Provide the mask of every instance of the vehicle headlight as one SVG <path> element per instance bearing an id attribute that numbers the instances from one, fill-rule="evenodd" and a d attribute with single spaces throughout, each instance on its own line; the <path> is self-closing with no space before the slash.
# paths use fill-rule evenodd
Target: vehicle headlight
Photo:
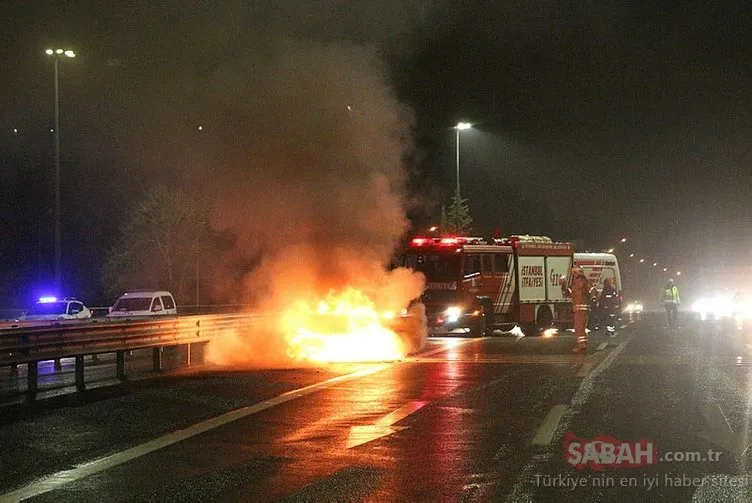
<path id="1" fill-rule="evenodd" d="M 451 306 L 446 309 L 445 313 L 448 322 L 457 322 L 462 313 L 462 309 L 457 306 Z"/>
<path id="2" fill-rule="evenodd" d="M 701 299 L 695 302 L 694 302 L 692 306 L 692 310 L 696 312 L 701 313 L 707 312 L 708 308 L 708 303 L 707 299 Z"/>

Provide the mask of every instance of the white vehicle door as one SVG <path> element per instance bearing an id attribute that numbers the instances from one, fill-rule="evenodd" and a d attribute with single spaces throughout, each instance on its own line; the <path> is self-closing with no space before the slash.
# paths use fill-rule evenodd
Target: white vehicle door
<path id="1" fill-rule="evenodd" d="M 566 281 L 570 273 L 572 262 L 571 257 L 567 256 L 550 256 L 546 258 L 546 274 L 548 301 L 555 302 L 563 302 L 568 300 L 562 293 L 560 281 L 562 277 Z"/>
<path id="2" fill-rule="evenodd" d="M 546 300 L 546 285 L 544 257 L 540 256 L 519 256 L 518 261 L 519 287 L 519 298 L 520 302 L 540 302 Z"/>
<path id="3" fill-rule="evenodd" d="M 68 306 L 68 314 L 73 318 L 80 318 L 84 316 L 84 307 L 82 303 L 78 302 L 70 302 Z"/>
<path id="4" fill-rule="evenodd" d="M 176 314 L 176 308 L 174 300 L 171 295 L 162 295 L 161 298 L 165 312 L 165 314 Z"/>
<path id="5" fill-rule="evenodd" d="M 164 314 L 163 312 L 163 308 L 162 303 L 160 297 L 154 297 L 151 307 L 151 312 L 155 314 Z"/>

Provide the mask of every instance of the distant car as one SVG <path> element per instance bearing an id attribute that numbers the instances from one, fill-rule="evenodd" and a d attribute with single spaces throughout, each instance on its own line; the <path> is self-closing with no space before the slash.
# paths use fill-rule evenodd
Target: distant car
<path id="1" fill-rule="evenodd" d="M 113 306 L 109 309 L 108 317 L 130 317 L 164 315 L 177 315 L 177 310 L 173 295 L 167 291 L 160 291 L 144 290 L 142 291 L 129 291 L 120 296 Z"/>
<path id="2" fill-rule="evenodd" d="M 643 312 L 644 306 L 642 302 L 638 301 L 628 303 L 625 307 L 624 312 L 628 313 L 629 314 L 638 314 Z"/>
<path id="3" fill-rule="evenodd" d="M 58 299 L 55 297 L 41 297 L 27 312 L 18 319 L 22 321 L 39 321 L 87 319 L 92 317 L 92 312 L 80 301 L 74 298 L 69 297 L 62 299 Z"/>
<path id="4" fill-rule="evenodd" d="M 718 320 L 729 319 L 744 320 L 752 318 L 752 296 L 749 292 L 736 290 L 732 292 L 728 291 L 723 291 L 710 296 L 700 298 L 692 304 L 692 309 L 700 320 Z"/>

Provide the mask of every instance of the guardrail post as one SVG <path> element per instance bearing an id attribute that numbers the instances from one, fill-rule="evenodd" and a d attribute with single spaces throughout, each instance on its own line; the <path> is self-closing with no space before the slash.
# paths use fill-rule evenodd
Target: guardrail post
<path id="1" fill-rule="evenodd" d="M 75 378 L 76 388 L 78 392 L 84 392 L 86 388 L 85 384 L 84 369 L 84 356 L 75 356 Z"/>
<path id="2" fill-rule="evenodd" d="M 32 401 L 35 399 L 38 391 L 38 361 L 32 361 L 27 363 L 27 395 L 29 400 Z"/>
<path id="3" fill-rule="evenodd" d="M 125 371 L 125 351 L 116 351 L 116 375 L 119 380 L 126 380 Z"/>
<path id="4" fill-rule="evenodd" d="M 191 365 L 191 345 L 189 342 L 186 346 L 187 354 L 187 366 L 190 367 Z"/>
<path id="5" fill-rule="evenodd" d="M 59 358 L 55 359 L 54 360 L 54 370 L 57 371 L 61 371 L 62 369 L 61 359 Z"/>
<path id="6" fill-rule="evenodd" d="M 154 347 L 153 350 L 153 370 L 158 371 L 162 371 L 162 349 L 164 348 L 158 347 Z"/>

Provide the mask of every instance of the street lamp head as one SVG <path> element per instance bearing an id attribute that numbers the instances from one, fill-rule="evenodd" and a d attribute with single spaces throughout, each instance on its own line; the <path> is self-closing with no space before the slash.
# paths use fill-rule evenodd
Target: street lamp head
<path id="1" fill-rule="evenodd" d="M 64 55 L 70 58 L 74 58 L 75 56 L 75 52 L 71 50 L 66 50 L 64 53 Z"/>
<path id="2" fill-rule="evenodd" d="M 45 50 L 45 53 L 48 55 L 53 55 L 54 53 L 53 49 L 49 48 Z"/>
<path id="3" fill-rule="evenodd" d="M 461 131 L 464 130 L 470 129 L 472 127 L 472 123 L 460 122 L 455 126 L 456 129 Z"/>
<path id="4" fill-rule="evenodd" d="M 55 53 L 59 55 L 64 53 L 64 50 L 62 49 L 57 49 L 56 48 Z"/>

